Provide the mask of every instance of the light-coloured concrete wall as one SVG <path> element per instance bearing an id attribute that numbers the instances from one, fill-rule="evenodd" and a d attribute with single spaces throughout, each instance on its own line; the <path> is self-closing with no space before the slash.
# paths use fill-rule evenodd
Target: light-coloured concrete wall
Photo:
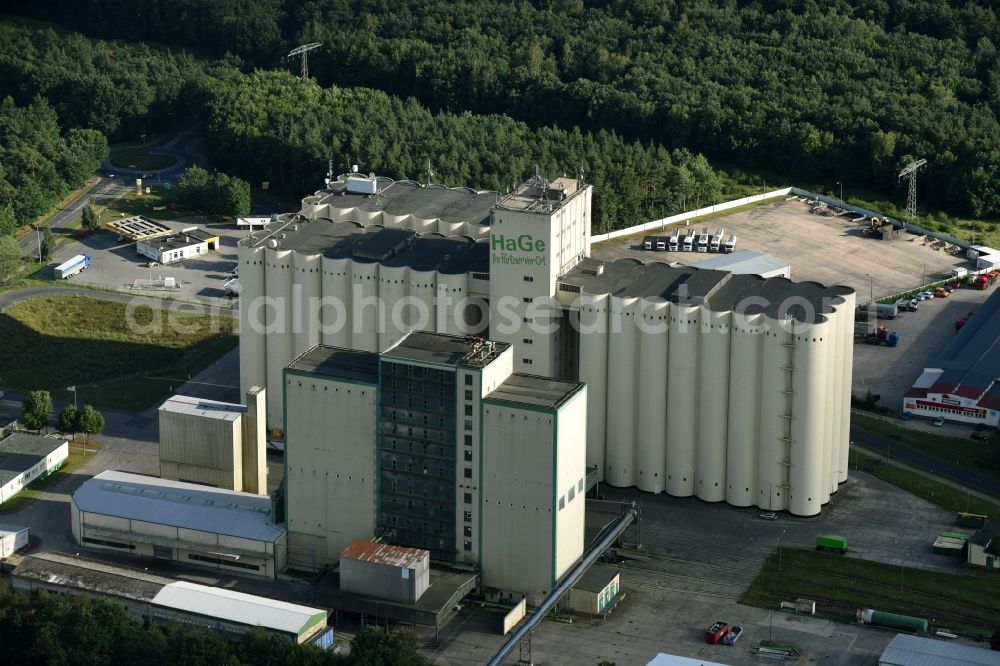
<path id="1" fill-rule="evenodd" d="M 354 539 L 372 539 L 375 530 L 376 442 L 375 386 L 339 380 L 327 376 L 286 371 L 285 382 L 286 422 L 285 479 L 288 528 L 292 532 L 316 537 L 316 554 L 305 559 L 314 559 L 319 567 L 333 565 L 338 561 L 340 551 Z M 289 557 L 298 562 L 304 557 L 301 553 L 292 552 Z"/>
<path id="2" fill-rule="evenodd" d="M 242 454 L 241 458 L 243 491 L 267 496 L 266 425 L 266 389 L 254 385 L 246 394 L 246 410 L 241 419 Z"/>
<path id="3" fill-rule="evenodd" d="M 237 248 L 240 281 L 242 293 L 239 309 L 239 335 L 240 381 L 241 395 L 245 395 L 252 386 L 267 386 L 266 363 L 267 356 L 266 337 L 260 327 L 252 323 L 260 319 L 265 290 L 264 252 L 262 248 L 251 248 L 241 245 Z"/>
<path id="4" fill-rule="evenodd" d="M 585 386 L 559 406 L 556 418 L 556 473 L 556 508 L 554 573 L 557 580 L 582 556 L 584 548 L 584 532 L 585 514 L 587 390 Z"/>
<path id="5" fill-rule="evenodd" d="M 483 523 L 481 562 L 484 587 L 526 595 L 534 605 L 583 554 L 584 536 L 586 429 L 586 388 L 575 394 L 556 411 L 485 400 L 483 404 L 483 496 L 481 510 Z"/>
<path id="6" fill-rule="evenodd" d="M 172 411 L 161 407 L 158 413 L 160 443 L 159 447 L 160 473 L 161 478 L 196 482 L 241 491 L 243 487 L 241 415 L 233 420 L 214 418 Z"/>

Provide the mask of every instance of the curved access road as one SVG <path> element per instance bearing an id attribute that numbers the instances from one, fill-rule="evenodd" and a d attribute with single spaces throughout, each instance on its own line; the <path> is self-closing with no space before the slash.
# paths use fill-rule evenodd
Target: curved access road
<path id="1" fill-rule="evenodd" d="M 1000 481 L 978 472 L 955 465 L 908 447 L 897 441 L 880 436 L 852 426 L 849 432 L 852 442 L 876 453 L 888 456 L 890 460 L 899 460 L 919 469 L 928 471 L 1000 499 Z"/>
<path id="2" fill-rule="evenodd" d="M 205 314 L 209 312 L 227 314 L 231 317 L 238 317 L 238 310 L 234 308 L 225 308 L 157 298 L 144 295 L 136 295 L 123 292 L 110 292 L 70 286 L 44 286 L 19 288 L 0 293 L 0 313 L 4 312 L 10 305 L 34 298 L 48 296 L 83 296 L 100 300 L 115 302 L 126 303 L 139 300 L 145 304 L 154 305 L 158 304 L 162 307 L 174 307 L 183 308 L 185 312 Z"/>

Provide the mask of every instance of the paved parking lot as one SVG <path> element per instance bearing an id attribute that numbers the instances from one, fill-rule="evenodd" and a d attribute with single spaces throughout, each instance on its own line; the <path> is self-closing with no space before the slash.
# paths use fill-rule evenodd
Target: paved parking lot
<path id="1" fill-rule="evenodd" d="M 706 222 L 692 221 L 691 229 L 724 227 L 726 234 L 733 233 L 738 237 L 737 250 L 753 250 L 770 254 L 789 263 L 793 281 L 814 281 L 827 285 L 843 284 L 856 289 L 859 303 L 867 302 L 872 291 L 876 299 L 910 289 L 948 276 L 953 266 L 968 265 L 963 257 L 951 255 L 924 245 L 924 238 L 910 234 L 903 234 L 894 240 L 884 241 L 863 237 L 860 224 L 851 223 L 850 217 L 828 217 L 811 214 L 806 203 L 793 198 L 738 212 Z M 644 235 L 669 235 L 673 227 L 667 227 L 661 232 L 649 232 L 604 243 L 594 247 L 592 253 L 595 258 L 606 260 L 631 257 L 646 261 L 679 262 L 686 265 L 695 264 L 718 255 L 686 252 L 655 252 L 640 249 Z"/>
<path id="2" fill-rule="evenodd" d="M 888 330 L 900 332 L 900 344 L 894 348 L 857 342 L 854 349 L 854 368 L 852 392 L 860 397 L 868 390 L 882 396 L 881 404 L 895 410 L 900 408 L 903 395 L 920 375 L 928 362 L 948 344 L 955 334 L 954 321 L 975 311 L 993 292 L 995 287 L 984 291 L 969 289 L 956 290 L 947 298 L 935 298 L 920 302 L 916 312 L 901 312 L 894 320 L 878 320 L 877 324 L 886 326 Z M 859 334 L 871 326 L 866 319 L 855 323 Z"/>
<path id="3" fill-rule="evenodd" d="M 51 270 L 60 263 L 78 254 L 90 254 L 91 267 L 68 280 L 116 290 L 130 289 L 139 294 L 155 296 L 170 296 L 179 300 L 202 302 L 214 305 L 225 305 L 230 303 L 222 288 L 237 263 L 237 243 L 247 232 L 237 230 L 234 225 L 208 222 L 202 218 L 189 217 L 162 223 L 177 231 L 194 225 L 220 235 L 220 249 L 203 256 L 165 265 L 149 266 L 151 260 L 137 253 L 134 242 L 119 242 L 114 231 L 92 234 L 59 250 L 46 270 L 42 272 L 42 277 L 51 277 Z M 181 287 L 176 289 L 150 288 L 150 284 L 165 277 L 173 277 Z"/>
<path id="4" fill-rule="evenodd" d="M 873 664 L 894 633 L 776 612 L 771 618 L 767 610 L 742 606 L 735 601 L 757 574 L 763 562 L 778 546 L 813 549 L 815 534 L 829 532 L 847 536 L 851 547 L 848 556 L 919 568 L 947 571 L 960 571 L 961 563 L 932 553 L 931 542 L 940 531 L 952 528 L 953 514 L 865 474 L 856 472 L 840 489 L 820 516 L 803 519 L 780 514 L 778 521 L 761 521 L 758 510 L 609 488 L 602 491 L 608 499 L 638 499 L 642 502 L 641 553 L 625 551 L 627 563 L 620 567 L 626 598 L 602 625 L 576 619 L 571 625 L 547 620 L 535 632 L 532 644 L 536 664 L 595 664 L 604 658 L 620 664 L 645 664 L 660 651 L 730 664 L 759 664 L 748 652 L 751 645 L 773 634 L 774 640 L 795 644 L 804 651 L 798 663 L 835 664 Z M 430 652 L 436 665 L 468 665 L 485 663 L 501 644 L 495 611 L 467 603 L 456 621 L 443 631 L 439 648 Z M 704 628 L 717 619 L 744 626 L 745 633 L 737 647 L 704 644 Z M 515 664 L 517 650 L 504 663 Z"/>

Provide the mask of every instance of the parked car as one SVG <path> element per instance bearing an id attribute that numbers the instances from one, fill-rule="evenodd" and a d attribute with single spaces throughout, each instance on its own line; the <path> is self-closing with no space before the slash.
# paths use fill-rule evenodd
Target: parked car
<path id="1" fill-rule="evenodd" d="M 950 284 L 944 286 L 943 289 L 949 293 L 953 292 L 956 288 Z"/>
<path id="2" fill-rule="evenodd" d="M 723 621 L 716 621 L 710 628 L 706 630 L 705 639 L 708 644 L 719 644 L 729 632 L 729 625 Z"/>
<path id="3" fill-rule="evenodd" d="M 777 520 L 777 513 L 771 511 L 760 512 L 759 516 L 761 519 L 768 520 Z"/>
<path id="4" fill-rule="evenodd" d="M 724 645 L 734 645 L 739 639 L 743 632 L 743 630 L 741 626 L 736 625 L 729 631 L 722 641 Z"/>
<path id="5" fill-rule="evenodd" d="M 905 412 L 905 411 L 900 415 L 900 420 L 905 421 L 909 421 L 912 417 L 912 413 L 910 412 Z"/>
<path id="6" fill-rule="evenodd" d="M 943 418 L 939 417 L 933 421 L 933 425 L 936 427 L 940 427 L 944 425 L 945 421 Z"/>
<path id="7" fill-rule="evenodd" d="M 923 295 L 924 299 L 933 299 L 935 295 L 933 291 L 927 291 L 921 292 L 921 295 Z"/>
<path id="8" fill-rule="evenodd" d="M 990 435 L 988 433 L 977 431 L 973 431 L 970 436 L 974 439 L 981 441 L 987 441 L 990 439 Z"/>

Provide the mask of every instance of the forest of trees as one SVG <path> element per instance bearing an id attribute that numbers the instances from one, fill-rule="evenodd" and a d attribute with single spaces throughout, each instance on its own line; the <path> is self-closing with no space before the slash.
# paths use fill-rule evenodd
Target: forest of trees
<path id="1" fill-rule="evenodd" d="M 415 635 L 406 631 L 389 633 L 373 627 L 365 628 L 354 637 L 350 656 L 337 656 L 309 644 L 295 645 L 290 640 L 256 631 L 246 635 L 238 642 L 231 642 L 217 633 L 177 622 L 164 626 L 139 622 L 126 615 L 123 606 L 110 600 L 51 594 L 40 592 L 28 596 L 13 592 L 0 580 L 0 643 L 3 647 L 3 663 L 12 666 L 43 664 L 50 666 L 101 666 L 109 664 L 144 664 L 162 666 L 243 666 L 289 664 L 301 666 L 420 666 L 427 662 L 418 655 Z"/>
<path id="2" fill-rule="evenodd" d="M 505 115 L 536 128 L 613 132 L 625 140 L 692 150 L 724 163 L 777 172 L 790 182 L 798 178 L 837 181 L 887 194 L 898 193 L 897 171 L 912 158 L 927 158 L 930 163 L 921 199 L 951 212 L 983 216 L 1000 216 L 1000 19 L 995 5 L 969 0 L 546 0 L 452 2 L 448 0 L 306 0 L 192 0 L 182 3 L 154 0 L 136 6 L 119 0 L 30 4 L 1 0 L 11 11 L 36 15 L 97 36 L 183 45 L 217 57 L 230 52 L 249 67 L 296 69 L 297 62 L 282 65 L 281 56 L 298 43 L 320 41 L 324 46 L 310 56 L 310 72 L 323 85 L 374 87 L 399 98 L 414 97 L 430 110 Z"/>

